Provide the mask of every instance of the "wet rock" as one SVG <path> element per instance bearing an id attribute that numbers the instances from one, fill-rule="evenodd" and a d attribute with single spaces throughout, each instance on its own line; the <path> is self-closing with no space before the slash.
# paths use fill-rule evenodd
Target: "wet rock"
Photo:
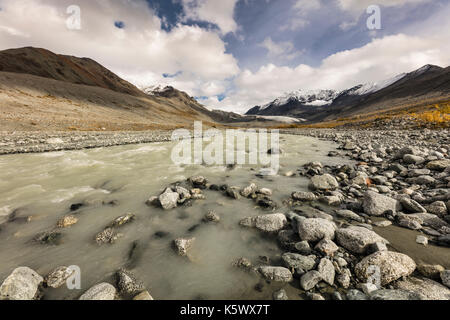
<path id="1" fill-rule="evenodd" d="M 178 205 L 178 201 L 180 197 L 178 193 L 177 192 L 173 192 L 170 188 L 167 188 L 164 193 L 159 196 L 159 201 L 161 206 L 164 210 L 168 210 L 176 208 Z"/>
<path id="2" fill-rule="evenodd" d="M 284 228 L 287 224 L 287 220 L 285 215 L 280 213 L 276 213 L 278 214 L 270 214 L 256 217 L 255 220 L 255 227 L 260 230 L 266 232 L 277 232 Z"/>
<path id="3" fill-rule="evenodd" d="M 417 269 L 422 276 L 435 280 L 439 280 L 440 278 L 440 274 L 445 270 L 443 266 L 439 265 L 434 265 L 421 263 L 417 265 Z"/>
<path id="4" fill-rule="evenodd" d="M 306 241 L 302 241 L 300 242 L 299 242 L 294 245 L 295 249 L 296 250 L 301 254 L 306 255 L 310 254 L 312 250 L 308 242 Z"/>
<path id="5" fill-rule="evenodd" d="M 95 240 L 99 245 L 110 243 L 110 244 L 114 243 L 118 236 L 114 230 L 115 229 L 110 228 L 106 228 L 106 229 L 96 235 Z"/>
<path id="6" fill-rule="evenodd" d="M 322 175 L 317 175 L 311 178 L 311 188 L 314 190 L 326 191 L 327 190 L 334 190 L 339 187 L 339 184 L 335 178 L 329 174 L 326 174 Z"/>
<path id="7" fill-rule="evenodd" d="M 398 217 L 398 224 L 399 226 L 413 230 L 419 230 L 422 228 L 422 224 L 420 224 L 424 222 L 422 220 L 415 217 L 404 215 L 402 215 Z"/>
<path id="8" fill-rule="evenodd" d="M 33 270 L 27 267 L 18 267 L 5 279 L 0 287 L 0 300 L 33 300 L 39 298 L 39 287 L 43 281 L 43 278 Z"/>
<path id="9" fill-rule="evenodd" d="M 368 297 L 362 292 L 360 290 L 352 289 L 353 290 L 349 290 L 346 295 L 347 299 L 350 300 L 354 301 L 357 300 L 368 300 Z"/>
<path id="10" fill-rule="evenodd" d="M 273 300 L 280 301 L 285 300 L 289 300 L 289 299 L 285 290 L 283 289 L 276 291 L 273 294 Z"/>
<path id="11" fill-rule="evenodd" d="M 428 245 L 428 238 L 424 236 L 418 235 L 416 238 L 416 243 L 426 246 Z"/>
<path id="12" fill-rule="evenodd" d="M 450 270 L 446 270 L 442 272 L 441 272 L 440 276 L 443 284 L 449 288 L 450 288 Z"/>
<path id="13" fill-rule="evenodd" d="M 143 301 L 147 300 L 147 301 L 151 300 L 155 300 L 153 298 L 147 290 L 145 290 L 134 297 L 133 300 L 139 300 Z"/>
<path id="14" fill-rule="evenodd" d="M 410 213 L 420 213 L 427 212 L 426 209 L 417 202 L 416 201 L 406 197 L 402 197 L 400 201 L 401 204 L 403 209 Z"/>
<path id="15" fill-rule="evenodd" d="M 395 212 L 400 209 L 400 205 L 398 201 L 387 196 L 376 193 L 372 191 L 367 191 L 364 195 L 363 204 L 363 208 L 365 213 L 369 215 L 376 216 L 382 216 L 386 212 L 390 210 Z"/>
<path id="16" fill-rule="evenodd" d="M 336 213 L 337 216 L 343 218 L 347 219 L 352 220 L 363 223 L 366 220 L 360 216 L 352 211 L 348 210 L 337 210 Z"/>
<path id="17" fill-rule="evenodd" d="M 207 179 L 205 177 L 201 176 L 195 176 L 190 178 L 189 177 L 189 182 L 195 187 L 205 187 L 207 183 Z"/>
<path id="18" fill-rule="evenodd" d="M 183 203 L 187 200 L 191 199 L 191 192 L 185 188 L 180 186 L 176 186 L 175 188 L 175 192 L 179 194 L 179 203 Z"/>
<path id="19" fill-rule="evenodd" d="M 328 256 L 332 257 L 339 249 L 339 247 L 331 240 L 327 239 L 323 239 L 316 245 L 315 250 L 319 252 L 321 252 L 327 256 Z"/>
<path id="20" fill-rule="evenodd" d="M 174 240 L 174 242 L 175 248 L 179 256 L 187 256 L 188 254 L 189 249 L 192 247 L 195 240 L 195 238 L 181 238 Z"/>
<path id="21" fill-rule="evenodd" d="M 121 295 L 129 296 L 130 295 L 135 295 L 141 292 L 145 289 L 144 285 L 139 281 L 137 279 L 134 274 L 130 271 L 122 268 L 116 273 L 117 285 L 118 288 Z"/>
<path id="22" fill-rule="evenodd" d="M 131 213 L 126 213 L 128 214 L 119 217 L 113 220 L 113 221 L 110 225 L 111 228 L 118 227 L 120 227 L 135 220 L 135 215 Z"/>
<path id="23" fill-rule="evenodd" d="M 424 297 L 425 300 L 450 300 L 450 289 L 444 286 L 437 282 L 430 279 L 419 277 L 411 277 L 405 280 L 398 281 L 393 285 L 397 289 L 401 289 L 411 291 Z"/>
<path id="24" fill-rule="evenodd" d="M 226 191 L 226 195 L 230 198 L 235 199 L 240 199 L 239 188 L 237 187 L 229 187 Z"/>
<path id="25" fill-rule="evenodd" d="M 159 198 L 155 196 L 150 197 L 146 202 L 146 205 L 149 206 L 159 206 L 161 205 L 159 201 Z"/>
<path id="26" fill-rule="evenodd" d="M 75 271 L 65 266 L 62 266 L 55 269 L 48 274 L 45 278 L 45 282 L 48 287 L 54 288 L 58 288 L 65 284 L 67 280 L 68 279 L 73 275 Z"/>
<path id="27" fill-rule="evenodd" d="M 332 222 L 328 220 L 319 218 L 312 218 L 310 219 L 304 219 L 298 223 L 298 230 L 300 238 L 305 241 L 310 241 L 315 242 L 319 241 L 323 239 L 328 239 L 333 240 L 335 236 L 336 225 Z"/>
<path id="28" fill-rule="evenodd" d="M 319 272 L 322 279 L 327 283 L 332 286 L 334 284 L 335 274 L 335 269 L 333 263 L 329 260 L 325 258 L 322 258 L 319 263 L 317 271 Z"/>
<path id="29" fill-rule="evenodd" d="M 322 279 L 321 275 L 318 271 L 314 270 L 308 272 L 301 277 L 300 281 L 300 285 L 303 290 L 308 291 L 314 288 Z"/>
<path id="30" fill-rule="evenodd" d="M 363 282 L 367 282 L 374 272 L 374 269 L 378 267 L 381 275 L 381 285 L 386 285 L 402 277 L 410 275 L 416 268 L 415 262 L 409 257 L 407 255 L 395 252 L 385 251 L 380 251 L 366 257 L 355 266 L 355 275 Z"/>
<path id="31" fill-rule="evenodd" d="M 419 294 L 410 291 L 402 290 L 384 289 L 383 289 L 372 292 L 370 296 L 371 300 L 392 300 L 396 301 L 413 300 L 423 300 L 423 297 Z"/>
<path id="32" fill-rule="evenodd" d="M 437 216 L 433 214 L 425 213 L 419 213 L 415 214 L 411 214 L 407 215 L 409 217 L 413 219 L 417 219 L 422 222 L 423 225 L 428 226 L 436 230 L 438 230 L 442 228 L 443 227 L 449 227 L 449 224 Z"/>
<path id="33" fill-rule="evenodd" d="M 101 283 L 92 287 L 82 295 L 80 296 L 79 300 L 91 300 L 95 301 L 106 300 L 115 300 L 116 294 L 117 292 L 115 287 L 108 283 Z"/>
<path id="34" fill-rule="evenodd" d="M 66 228 L 71 226 L 77 223 L 79 219 L 72 215 L 68 215 L 60 219 L 57 223 L 57 227 L 60 228 Z"/>
<path id="35" fill-rule="evenodd" d="M 277 238 L 279 243 L 283 248 L 287 250 L 291 250 L 295 249 L 295 246 L 300 240 L 299 236 L 293 230 L 289 229 L 290 230 L 281 230 L 278 234 Z"/>
<path id="36" fill-rule="evenodd" d="M 385 243 L 385 244 L 389 242 L 374 232 L 365 228 L 356 226 L 351 226 L 347 228 L 337 229 L 336 234 L 337 243 L 348 250 L 354 253 L 360 254 L 364 254 L 368 250 L 369 246 L 378 242 Z"/>
<path id="37" fill-rule="evenodd" d="M 61 239 L 62 237 L 62 233 L 56 230 L 52 230 L 48 231 L 45 231 L 35 236 L 34 240 L 42 244 L 51 245 L 60 245 L 62 241 Z"/>
<path id="38" fill-rule="evenodd" d="M 213 222 L 215 223 L 220 222 L 220 217 L 215 211 L 211 210 L 204 216 L 203 221 L 208 223 L 209 222 Z"/>
<path id="39" fill-rule="evenodd" d="M 242 257 L 238 259 L 234 261 L 233 260 L 232 266 L 238 268 L 243 269 L 248 271 L 248 270 L 252 269 L 252 264 L 250 260 L 246 258 Z"/>
<path id="40" fill-rule="evenodd" d="M 283 263 L 283 264 L 286 268 L 302 271 L 304 272 L 312 270 L 316 264 L 315 259 L 309 256 L 304 256 L 299 254 L 293 253 L 284 253 L 281 258 Z"/>
<path id="41" fill-rule="evenodd" d="M 279 282 L 291 282 L 293 279 L 292 273 L 287 269 L 283 267 L 262 266 L 258 268 L 258 270 L 262 276 L 268 280 Z"/>
<path id="42" fill-rule="evenodd" d="M 253 194 L 258 190 L 258 188 L 256 184 L 253 183 L 243 189 L 241 192 L 241 195 L 246 198 L 250 197 Z"/>
<path id="43" fill-rule="evenodd" d="M 311 192 L 293 192 L 291 196 L 294 200 L 298 201 L 307 202 L 314 201 L 318 200 L 318 196 Z"/>

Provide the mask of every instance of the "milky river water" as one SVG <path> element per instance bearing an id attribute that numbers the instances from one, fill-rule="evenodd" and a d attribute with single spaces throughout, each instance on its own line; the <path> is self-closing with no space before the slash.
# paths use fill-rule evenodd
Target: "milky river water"
<path id="1" fill-rule="evenodd" d="M 351 163 L 347 159 L 327 157 L 328 152 L 337 148 L 334 143 L 301 136 L 282 135 L 280 139 L 283 152 L 280 159 L 281 168 L 277 177 L 257 178 L 258 166 L 242 165 L 232 169 L 222 166 L 182 166 L 172 163 L 170 154 L 175 143 L 159 143 L 37 154 L 0 156 L 0 224 L 11 212 L 16 211 L 15 220 L 0 225 L 0 282 L 19 266 L 28 266 L 43 276 L 58 266 L 79 266 L 81 271 L 81 290 L 69 290 L 64 286 L 59 289 L 47 290 L 44 299 L 74 299 L 95 284 L 106 281 L 113 283 L 113 275 L 121 267 L 128 266 L 144 284 L 155 299 L 224 299 L 271 298 L 274 287 L 267 286 L 259 291 L 253 289 L 260 279 L 230 266 L 233 260 L 244 256 L 257 265 L 261 256 L 269 257 L 276 264 L 282 252 L 274 238 L 239 226 L 241 218 L 267 213 L 247 199 L 234 200 L 226 197 L 220 192 L 205 190 L 206 200 L 198 200 L 190 207 L 181 207 L 167 212 L 144 204 L 150 196 L 159 195 L 169 184 L 201 174 L 214 184 L 244 187 L 252 182 L 273 190 L 273 199 L 281 206 L 276 212 L 288 213 L 289 209 L 281 205 L 293 191 L 307 190 L 308 179 L 299 176 L 289 177 L 283 175 L 288 171 L 295 171 L 306 163 L 317 160 L 324 164 Z M 60 218 L 70 213 L 70 206 L 77 203 L 88 204 L 74 213 L 80 221 L 71 227 L 62 230 L 61 244 L 53 246 L 38 243 L 32 240 L 40 232 L 53 229 Z M 127 213 L 134 213 L 137 219 L 119 230 L 124 235 L 113 244 L 98 246 L 94 240 L 95 235 L 106 227 L 113 219 Z M 171 245 L 175 238 L 193 235 L 196 240 L 191 252 L 192 261 L 177 256 Z M 213 208 L 221 218 L 220 224 L 202 224 L 202 217 Z M 116 206 L 102 204 L 116 201 Z"/>

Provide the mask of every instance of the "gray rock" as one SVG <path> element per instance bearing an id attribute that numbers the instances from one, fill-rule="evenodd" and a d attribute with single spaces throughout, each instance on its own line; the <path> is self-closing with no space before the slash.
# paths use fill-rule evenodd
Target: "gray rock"
<path id="1" fill-rule="evenodd" d="M 374 232 L 365 228 L 355 226 L 351 226 L 347 228 L 337 229 L 336 234 L 337 243 L 348 250 L 354 253 L 360 254 L 364 254 L 369 247 L 369 246 L 378 242 L 385 243 L 385 244 L 389 242 Z"/>
<path id="2" fill-rule="evenodd" d="M 306 241 L 300 241 L 302 242 L 297 242 L 294 246 L 297 251 L 301 254 L 307 255 L 311 253 L 311 248 L 308 242 Z"/>
<path id="3" fill-rule="evenodd" d="M 284 289 L 280 289 L 280 290 L 274 292 L 273 295 L 273 300 L 280 301 L 284 300 L 288 300 L 288 297 L 286 291 Z"/>
<path id="4" fill-rule="evenodd" d="M 253 183 L 243 189 L 241 192 L 241 195 L 246 198 L 250 197 L 253 194 L 258 190 L 258 188 L 256 184 Z"/>
<path id="5" fill-rule="evenodd" d="M 437 282 L 430 279 L 419 277 L 409 277 L 408 279 L 404 280 L 397 281 L 393 286 L 397 289 L 401 289 L 411 291 L 424 297 L 425 300 L 450 300 L 450 289 L 444 286 Z"/>
<path id="6" fill-rule="evenodd" d="M 125 269 L 121 269 L 116 273 L 117 281 L 117 286 L 119 290 L 119 292 L 123 295 L 135 295 L 145 290 L 145 288 L 143 284 L 139 281 L 137 279 L 134 274 L 130 271 Z"/>
<path id="7" fill-rule="evenodd" d="M 429 213 L 441 216 L 447 215 L 448 211 L 445 202 L 441 201 L 437 201 L 435 202 L 434 202 L 427 207 Z"/>
<path id="8" fill-rule="evenodd" d="M 323 191 L 328 190 L 334 190 L 339 187 L 339 184 L 335 178 L 329 174 L 325 174 L 323 175 L 317 175 L 311 178 L 311 186 L 313 190 L 319 190 Z"/>
<path id="9" fill-rule="evenodd" d="M 281 258 L 284 266 L 290 269 L 299 269 L 305 271 L 303 272 L 309 271 L 313 269 L 315 265 L 315 259 L 314 259 L 309 256 L 304 256 L 299 254 L 293 253 L 284 253 Z"/>
<path id="10" fill-rule="evenodd" d="M 343 269 L 340 274 L 337 275 L 336 278 L 337 283 L 343 288 L 347 289 L 350 286 L 351 282 L 351 273 L 349 269 Z"/>
<path id="11" fill-rule="evenodd" d="M 334 284 L 335 274 L 335 269 L 333 263 L 329 260 L 325 258 L 322 258 L 318 266 L 317 270 L 320 274 L 321 278 L 327 283 L 332 286 Z"/>
<path id="12" fill-rule="evenodd" d="M 181 202 L 191 199 L 191 195 L 190 191 L 185 188 L 184 188 L 180 186 L 176 186 L 175 189 L 175 191 L 179 194 L 179 198 Z"/>
<path id="13" fill-rule="evenodd" d="M 220 222 L 220 217 L 215 211 L 211 210 L 205 215 L 205 216 L 203 220 L 205 222 Z"/>
<path id="14" fill-rule="evenodd" d="M 176 208 L 178 204 L 178 200 L 180 199 L 180 195 L 176 192 L 174 192 L 169 188 L 167 188 L 164 193 L 159 196 L 159 201 L 161 205 L 161 206 L 164 210 L 168 210 Z"/>
<path id="15" fill-rule="evenodd" d="M 31 300 L 36 299 L 39 295 L 39 287 L 43 281 L 43 278 L 33 270 L 27 267 L 18 267 L 5 279 L 0 287 L 0 300 Z"/>
<path id="16" fill-rule="evenodd" d="M 409 257 L 407 255 L 395 252 L 385 251 L 380 251 L 366 257 L 355 266 L 355 275 L 363 282 L 367 282 L 369 278 L 373 275 L 375 268 L 379 267 L 381 278 L 381 285 L 386 285 L 402 277 L 411 275 L 416 268 L 415 262 Z"/>
<path id="17" fill-rule="evenodd" d="M 292 193 L 292 198 L 297 201 L 301 201 L 306 202 L 314 201 L 318 200 L 318 196 L 311 192 L 296 192 Z"/>
<path id="18" fill-rule="evenodd" d="M 416 243 L 421 244 L 425 246 L 429 245 L 428 244 L 428 238 L 424 236 L 418 235 L 416 238 Z"/>
<path id="19" fill-rule="evenodd" d="M 367 191 L 364 195 L 363 204 L 363 208 L 365 213 L 369 215 L 376 216 L 382 216 L 385 212 L 390 210 L 394 212 L 400 209 L 400 205 L 398 201 L 392 198 L 371 191 Z"/>
<path id="20" fill-rule="evenodd" d="M 323 239 L 316 245 L 315 250 L 321 252 L 327 256 L 328 256 L 332 257 L 339 249 L 339 247 L 331 240 L 327 239 Z"/>
<path id="21" fill-rule="evenodd" d="M 402 197 L 400 201 L 401 204 L 404 210 L 406 210 L 406 212 L 413 213 L 420 213 L 427 212 L 426 209 L 417 202 L 416 201 L 406 197 Z"/>
<path id="22" fill-rule="evenodd" d="M 352 220 L 363 223 L 364 222 L 364 218 L 363 218 L 357 214 L 352 211 L 348 210 L 337 210 L 336 212 L 337 216 L 347 219 Z"/>
<path id="23" fill-rule="evenodd" d="M 100 245 L 108 243 L 114 243 L 117 238 L 117 235 L 113 228 L 106 228 L 106 229 L 96 235 L 95 239 L 96 243 Z"/>
<path id="24" fill-rule="evenodd" d="M 205 177 L 201 176 L 196 176 L 189 178 L 189 180 L 194 187 L 202 187 L 206 186 L 207 182 L 207 179 Z"/>
<path id="25" fill-rule="evenodd" d="M 131 213 L 128 213 L 128 214 L 121 216 L 115 219 L 114 220 L 110 225 L 111 228 L 118 227 L 120 227 L 126 224 L 131 222 L 135 219 L 135 215 Z"/>
<path id="26" fill-rule="evenodd" d="M 319 241 L 323 239 L 328 239 L 333 240 L 335 236 L 336 225 L 332 222 L 328 220 L 320 218 L 312 218 L 310 219 L 304 219 L 298 223 L 298 230 L 300 238 L 305 241 L 310 241 L 314 242 Z"/>
<path id="27" fill-rule="evenodd" d="M 322 279 L 321 274 L 317 271 L 313 270 L 308 272 L 301 277 L 300 281 L 300 285 L 303 290 L 308 291 L 314 288 Z"/>
<path id="28" fill-rule="evenodd" d="M 292 272 L 288 269 L 283 267 L 263 266 L 262 266 L 258 268 L 258 270 L 262 276 L 268 280 L 279 282 L 291 282 L 293 279 Z"/>
<path id="29" fill-rule="evenodd" d="M 441 272 L 440 276 L 443 284 L 449 288 L 450 288 L 450 270 L 446 270 L 442 272 Z"/>
<path id="30" fill-rule="evenodd" d="M 115 300 L 116 294 L 117 292 L 115 287 L 108 283 L 101 283 L 92 287 L 82 295 L 79 299 L 80 300 L 93 300 L 97 301 L 102 300 Z"/>
<path id="31" fill-rule="evenodd" d="M 69 278 L 73 275 L 75 271 L 65 266 L 62 266 L 55 269 L 51 272 L 45 277 L 45 282 L 48 287 L 54 288 L 58 288 L 65 284 L 68 278 Z"/>
<path id="32" fill-rule="evenodd" d="M 358 290 L 354 289 L 352 289 L 347 292 L 346 296 L 348 300 L 368 300 L 368 297 L 362 292 Z"/>
<path id="33" fill-rule="evenodd" d="M 177 251 L 178 255 L 183 256 L 187 256 L 188 254 L 189 249 L 191 249 L 196 238 L 179 238 L 175 240 L 174 239 L 174 243 L 176 251 Z"/>
<path id="34" fill-rule="evenodd" d="M 403 156 L 403 161 L 408 164 L 420 164 L 425 162 L 425 159 L 422 157 L 410 154 L 407 154 Z"/>
<path id="35" fill-rule="evenodd" d="M 287 224 L 287 219 L 285 215 L 280 213 L 276 213 L 278 214 L 270 214 L 256 217 L 255 220 L 255 224 L 256 228 L 262 231 L 267 232 L 277 232 L 284 228 Z"/>
<path id="36" fill-rule="evenodd" d="M 404 290 L 383 289 L 372 292 L 370 295 L 371 300 L 392 300 L 396 301 L 411 300 L 423 300 L 422 296 L 416 293 Z"/>

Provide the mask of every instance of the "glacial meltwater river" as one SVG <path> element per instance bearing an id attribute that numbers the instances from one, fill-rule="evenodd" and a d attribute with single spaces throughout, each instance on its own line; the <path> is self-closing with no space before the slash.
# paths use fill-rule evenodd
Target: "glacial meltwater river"
<path id="1" fill-rule="evenodd" d="M 226 197 L 220 192 L 205 190 L 206 200 L 198 200 L 190 207 L 181 207 L 168 211 L 147 206 L 145 202 L 150 196 L 159 195 L 169 184 L 202 174 L 212 183 L 243 187 L 254 181 L 258 186 L 273 189 L 273 200 L 280 204 L 294 191 L 307 191 L 308 179 L 299 176 L 287 177 L 282 174 L 288 171 L 295 171 L 306 163 L 317 160 L 324 164 L 351 163 L 348 159 L 327 157 L 328 152 L 337 148 L 334 143 L 301 136 L 282 135 L 280 139 L 283 152 L 280 159 L 281 168 L 278 177 L 257 178 L 258 167 L 247 165 L 239 166 L 231 170 L 223 166 L 180 166 L 172 163 L 170 156 L 174 143 L 159 143 L 37 154 L 0 156 L 0 223 L 16 209 L 15 220 L 0 225 L 0 280 L 5 279 L 17 266 L 28 266 L 43 276 L 58 266 L 80 266 L 82 290 L 69 290 L 64 286 L 59 289 L 47 290 L 44 299 L 74 299 L 95 284 L 106 281 L 110 282 L 114 273 L 131 262 L 133 272 L 143 283 L 155 299 L 270 299 L 274 288 L 266 285 L 260 292 L 253 289 L 260 279 L 231 266 L 233 260 L 244 256 L 257 265 L 260 256 L 266 256 L 277 262 L 282 252 L 274 238 L 257 231 L 239 226 L 241 218 L 267 213 L 247 199 L 234 200 Z M 88 204 L 74 213 L 79 220 L 77 224 L 62 230 L 61 244 L 55 246 L 42 244 L 32 241 L 37 233 L 53 229 L 60 218 L 70 213 L 70 206 L 76 203 Z M 123 236 L 114 243 L 100 246 L 94 242 L 95 235 L 104 229 L 113 219 L 127 213 L 136 214 L 136 220 L 120 229 Z M 191 251 L 192 261 L 178 256 L 172 248 L 173 239 L 184 236 L 193 236 L 197 238 Z M 213 208 L 221 218 L 221 222 L 216 224 L 201 224 L 202 217 Z M 130 262 L 129 257 L 133 244 L 137 247 Z M 276 212 L 288 213 L 289 209 L 282 206 Z M 102 202 L 118 201 L 115 207 Z"/>

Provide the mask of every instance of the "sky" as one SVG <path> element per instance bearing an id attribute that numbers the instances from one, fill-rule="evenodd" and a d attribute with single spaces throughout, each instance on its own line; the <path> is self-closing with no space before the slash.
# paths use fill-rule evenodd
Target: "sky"
<path id="1" fill-rule="evenodd" d="M 404 72 L 409 72 L 428 64 L 450 66 L 450 1 L 446 0 L 0 0 L 0 50 L 28 46 L 45 48 L 56 53 L 92 58 L 120 76 L 141 88 L 154 85 L 170 85 L 187 93 L 209 108 L 244 113 L 252 107 L 270 102 L 284 93 L 296 90 L 334 89 L 342 90 L 359 84 L 387 79 Z"/>

